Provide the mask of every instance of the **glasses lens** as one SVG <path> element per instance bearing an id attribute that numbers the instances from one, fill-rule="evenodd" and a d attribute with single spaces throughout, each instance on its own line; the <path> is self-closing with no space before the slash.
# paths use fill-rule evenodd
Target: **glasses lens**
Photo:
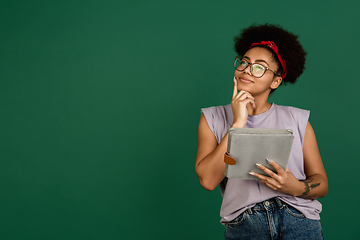
<path id="1" fill-rule="evenodd" d="M 242 60 L 238 58 L 237 58 L 235 62 L 235 68 L 240 71 L 243 71 L 248 65 L 247 61 L 246 60 Z"/>
<path id="2" fill-rule="evenodd" d="M 265 67 L 259 64 L 252 64 L 251 68 L 251 72 L 253 76 L 258 77 L 260 77 L 265 73 L 266 69 Z"/>

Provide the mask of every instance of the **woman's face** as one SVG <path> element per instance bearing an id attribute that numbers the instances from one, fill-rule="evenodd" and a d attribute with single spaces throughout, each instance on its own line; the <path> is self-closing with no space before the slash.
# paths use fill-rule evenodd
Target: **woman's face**
<path id="1" fill-rule="evenodd" d="M 272 71 L 266 70 L 263 76 L 259 78 L 253 76 L 250 71 L 250 64 L 249 64 L 244 71 L 239 71 L 235 70 L 235 76 L 238 86 L 238 90 L 243 90 L 249 92 L 254 96 L 260 94 L 268 92 L 268 95 L 272 89 L 277 88 L 281 82 L 281 77 L 276 76 Z M 249 63 L 258 63 L 276 72 L 278 70 L 278 66 L 274 59 L 273 59 L 272 55 L 270 51 L 264 48 L 260 47 L 253 47 L 244 54 L 243 59 L 246 59 Z"/>

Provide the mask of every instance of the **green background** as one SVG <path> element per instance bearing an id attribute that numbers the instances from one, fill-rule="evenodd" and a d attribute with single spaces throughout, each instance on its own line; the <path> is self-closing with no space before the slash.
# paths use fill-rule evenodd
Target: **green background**
<path id="1" fill-rule="evenodd" d="M 329 194 L 319 201 L 323 203 L 322 222 L 325 239 L 360 239 L 358 224 L 359 209 L 356 204 L 360 201 L 358 173 L 359 166 L 359 68 L 360 39 L 358 1 L 219 1 L 174 1 L 170 0 L 140 1 L 91 0 L 37 1 L 14 0 L 0 2 L 0 214 L 0 239 L 7 239 L 198 239 L 222 239 L 224 228 L 219 222 L 221 199 L 219 188 L 209 192 L 201 188 L 194 170 L 194 165 L 197 146 L 197 129 L 201 107 L 228 104 L 231 99 L 233 83 L 233 38 L 243 28 L 253 23 L 277 23 L 300 36 L 300 40 L 308 54 L 305 72 L 295 85 L 282 86 L 269 98 L 272 102 L 311 110 L 310 120 L 315 130 L 323 160 L 329 179 Z"/>

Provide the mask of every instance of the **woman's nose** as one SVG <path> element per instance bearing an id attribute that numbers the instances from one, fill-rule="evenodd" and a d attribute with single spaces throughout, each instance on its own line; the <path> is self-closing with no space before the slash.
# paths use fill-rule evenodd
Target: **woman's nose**
<path id="1" fill-rule="evenodd" d="M 251 73 L 251 65 L 249 64 L 243 71 L 249 75 L 253 75 Z"/>

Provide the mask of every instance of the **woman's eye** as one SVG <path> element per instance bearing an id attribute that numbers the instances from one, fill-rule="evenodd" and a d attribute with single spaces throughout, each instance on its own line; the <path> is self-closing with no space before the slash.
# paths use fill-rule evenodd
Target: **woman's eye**
<path id="1" fill-rule="evenodd" d="M 245 62 L 244 60 L 240 62 L 240 66 L 241 65 L 245 66 L 247 64 L 246 61 Z"/>
<path id="2" fill-rule="evenodd" d="M 260 66 L 261 65 L 256 65 L 255 69 L 258 71 L 264 70 L 264 67 Z"/>

